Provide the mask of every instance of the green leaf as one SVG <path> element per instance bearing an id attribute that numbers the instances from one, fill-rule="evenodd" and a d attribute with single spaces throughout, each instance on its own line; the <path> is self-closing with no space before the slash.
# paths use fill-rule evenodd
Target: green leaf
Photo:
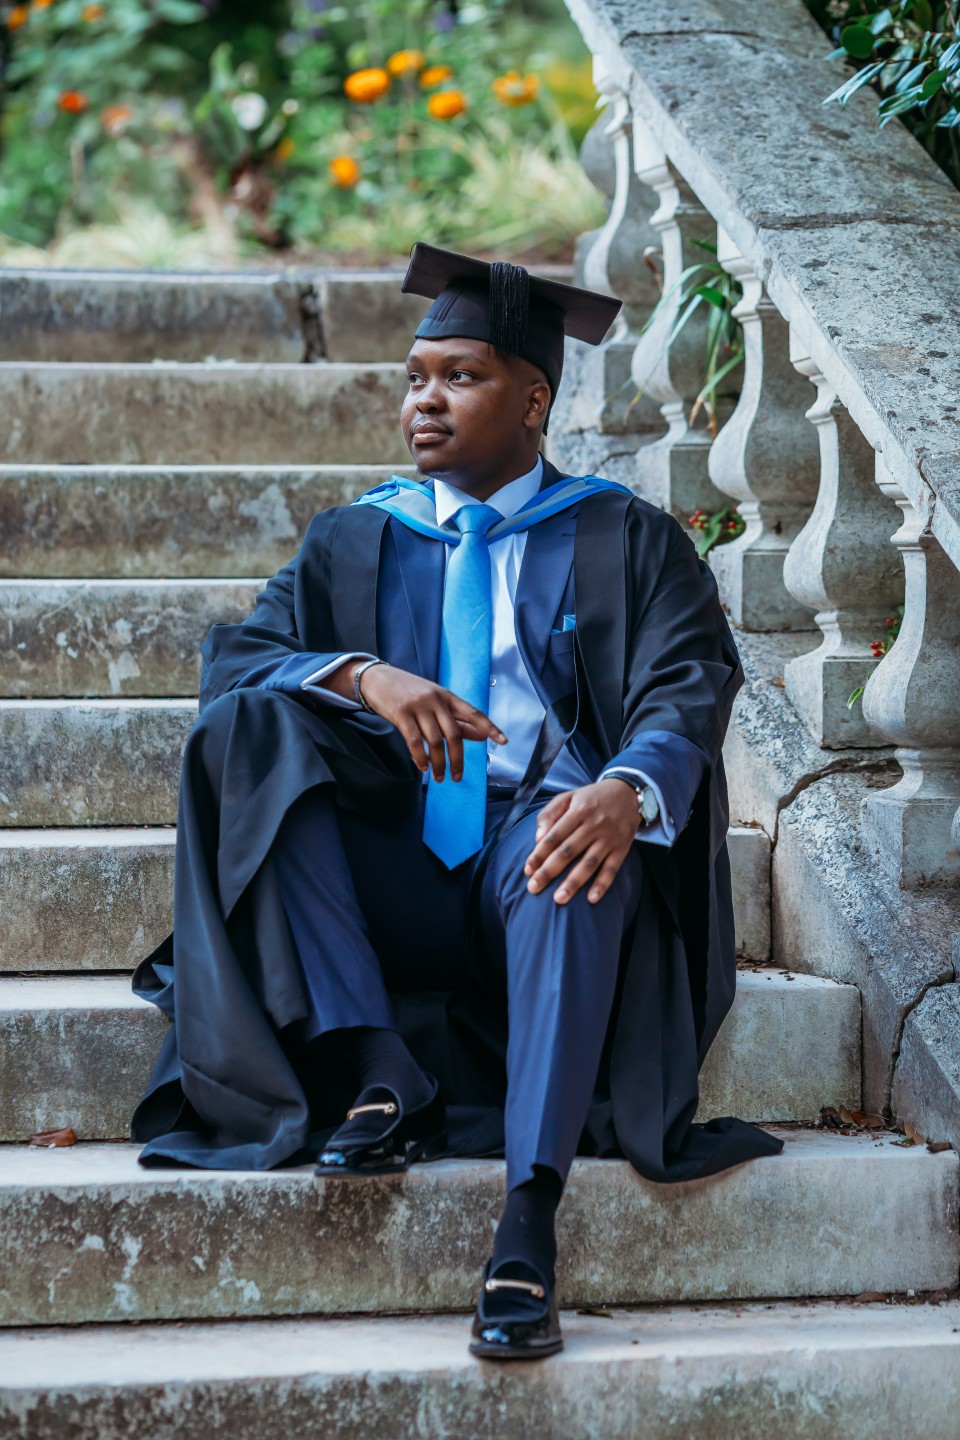
<path id="1" fill-rule="evenodd" d="M 947 78 L 946 73 L 939 69 L 935 69 L 926 78 L 921 88 L 923 99 L 928 100 L 938 92 Z"/>
<path id="2" fill-rule="evenodd" d="M 892 11 L 888 8 L 884 8 L 876 13 L 865 22 L 874 36 L 880 35 L 893 24 L 894 17 Z"/>
<path id="3" fill-rule="evenodd" d="M 205 18 L 206 12 L 203 6 L 191 0 L 154 0 L 153 10 L 157 17 L 174 24 L 190 24 L 195 23 Z"/>
<path id="4" fill-rule="evenodd" d="M 844 49 L 849 56 L 856 59 L 866 59 L 872 54 L 874 46 L 874 37 L 869 28 L 863 24 L 856 24 L 845 27 L 841 32 L 840 38 Z"/>
<path id="5" fill-rule="evenodd" d="M 921 63 L 912 67 L 903 75 L 894 88 L 894 93 L 898 94 L 902 94 L 916 84 L 927 68 L 926 63 Z"/>
<path id="6" fill-rule="evenodd" d="M 852 94 L 870 81 L 884 66 L 884 62 L 877 62 L 865 67 L 848 79 L 835 91 L 824 100 L 823 105 L 835 100 L 844 105 Z"/>
<path id="7" fill-rule="evenodd" d="M 960 110 L 952 106 L 936 123 L 935 128 L 944 128 L 942 129 L 957 128 L 960 124 Z"/>
<path id="8" fill-rule="evenodd" d="M 934 23 L 932 7 L 929 0 L 914 0 L 911 10 L 912 17 L 919 26 L 927 31 L 932 29 Z"/>
<path id="9" fill-rule="evenodd" d="M 728 306 L 728 298 L 718 290 L 710 286 L 703 285 L 698 288 L 697 293 L 711 305 L 716 307 L 720 310 L 725 310 Z"/>
<path id="10" fill-rule="evenodd" d="M 888 97 L 881 101 L 878 111 L 881 126 L 892 118 L 916 107 L 922 100 L 922 87 L 917 86 L 904 94 Z"/>

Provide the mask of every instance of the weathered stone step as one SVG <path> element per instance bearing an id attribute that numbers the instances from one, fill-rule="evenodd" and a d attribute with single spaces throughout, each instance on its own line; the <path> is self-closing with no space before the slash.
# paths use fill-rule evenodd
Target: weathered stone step
<path id="1" fill-rule="evenodd" d="M 199 684 L 199 648 L 211 624 L 241 621 L 252 611 L 262 580 L 132 581 L 24 581 L 0 582 L 0 649 L 6 658 L 0 681 L 4 698 L 141 696 L 154 697 L 193 697 Z"/>
<path id="2" fill-rule="evenodd" d="M 174 824 L 181 751 L 196 716 L 196 703 L 173 700 L 0 700 L 0 827 L 156 825 Z"/>
<path id="3" fill-rule="evenodd" d="M 0 829 L 0 913 L 5 917 L 0 932 L 0 972 L 108 970 L 130 969 L 169 931 L 172 912 L 174 845 L 173 828 L 120 828 Z M 729 838 L 738 934 L 750 954 L 762 959 L 769 934 L 769 840 L 762 831 L 747 828 L 731 830 Z"/>
<path id="4" fill-rule="evenodd" d="M 0 829 L 0 972 L 107 970 L 131 970 L 169 932 L 172 909 L 175 830 L 159 828 L 133 827 L 108 829 Z"/>
<path id="5" fill-rule="evenodd" d="M 314 465 L 115 466 L 111 465 L 0 465 L 0 578 L 234 578 L 239 575 L 272 575 L 292 557 L 312 516 L 322 509 L 348 503 L 396 473 L 414 475 L 408 455 L 404 466 Z"/>
<path id="6" fill-rule="evenodd" d="M 155 1007 L 132 996 L 127 977 L 64 976 L 0 979 L 0 1141 L 24 1141 L 31 1133 L 70 1125 L 81 1139 L 111 1139 L 128 1135 L 130 1116 L 144 1089 L 165 1030 L 166 1020 Z M 814 1119 L 823 1104 L 859 1104 L 859 994 L 855 988 L 805 976 L 790 980 L 773 970 L 739 975 L 736 1000 L 701 1073 L 701 1119 L 730 1113 L 762 1121 Z"/>
<path id="7" fill-rule="evenodd" d="M 309 1168 L 264 1173 L 143 1170 L 133 1146 L 91 1144 L 52 1151 L 17 1145 L 0 1154 L 0 1324 L 38 1325 L 119 1320 L 222 1318 L 385 1311 L 465 1310 L 471 1307 L 503 1197 L 504 1164 L 494 1160 L 444 1161 L 412 1168 L 403 1178 L 318 1181 Z M 956 1286 L 959 1258 L 956 1153 L 901 1148 L 890 1136 L 852 1136 L 786 1129 L 784 1151 L 707 1179 L 664 1187 L 643 1180 L 623 1161 L 577 1160 L 558 1216 L 560 1299 L 568 1306 L 921 1290 Z"/>
<path id="8" fill-rule="evenodd" d="M 960 1394 L 960 1300 L 889 1302 L 660 1307 L 595 1314 L 562 1313 L 565 1350 L 542 1365 L 482 1365 L 467 1354 L 467 1316 L 285 1320 L 9 1331 L 0 1338 L 0 1429 L 12 1440 L 127 1440 L 131 1434 L 201 1440 L 220 1432 L 236 1440 L 288 1440 L 289 1435 L 334 1436 L 339 1440 L 452 1440 L 522 1440 L 534 1436 L 579 1440 L 817 1440 L 955 1440 Z"/>
<path id="9" fill-rule="evenodd" d="M 399 405 L 407 385 L 403 367 L 393 364 L 262 365 L 241 363 L 61 364 L 0 362 L 0 452 L 6 462 L 150 464 L 201 463 L 277 464 L 410 463 L 399 427 Z"/>
<path id="10" fill-rule="evenodd" d="M 210 273 L 7 270 L 0 278 L 0 310 L 4 321 L 0 339 L 0 360 L 141 362 L 156 359 L 199 362 L 209 357 L 284 362 L 311 360 L 363 361 L 373 355 L 382 360 L 403 361 L 428 301 L 399 291 L 403 271 L 361 272 Z"/>

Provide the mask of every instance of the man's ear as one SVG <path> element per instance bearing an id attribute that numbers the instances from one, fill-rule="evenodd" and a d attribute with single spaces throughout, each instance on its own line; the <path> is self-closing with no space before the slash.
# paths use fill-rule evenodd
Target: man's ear
<path id="1" fill-rule="evenodd" d="M 531 386 L 528 395 L 527 407 L 524 417 L 524 424 L 526 428 L 537 428 L 545 423 L 551 400 L 550 386 L 545 382 L 538 381 Z"/>

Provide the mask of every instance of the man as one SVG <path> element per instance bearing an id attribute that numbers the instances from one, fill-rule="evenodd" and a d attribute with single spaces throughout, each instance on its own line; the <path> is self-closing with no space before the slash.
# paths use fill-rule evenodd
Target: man
<path id="1" fill-rule="evenodd" d="M 694 1127 L 698 1068 L 734 996 L 735 974 L 721 743 L 741 671 L 710 573 L 675 520 L 602 479 L 562 477 L 538 452 L 560 378 L 565 332 L 597 344 L 620 307 L 607 298 L 417 244 L 403 287 L 434 299 L 409 355 L 401 427 L 423 480 L 391 482 L 312 521 L 295 560 L 270 581 L 244 625 L 214 627 L 204 644 L 200 718 L 185 751 L 178 825 L 174 934 L 138 969 L 134 986 L 176 1020 L 133 1124 L 143 1163 L 260 1168 L 318 1158 L 319 1175 L 384 1175 L 440 1154 L 506 1154 L 508 1196 L 485 1275 L 470 1349 L 492 1358 L 548 1355 L 562 1346 L 554 1299 L 554 1214 L 575 1152 L 626 1156 L 641 1174 L 665 1182 L 705 1175 L 782 1147 L 772 1136 L 731 1117 Z"/>

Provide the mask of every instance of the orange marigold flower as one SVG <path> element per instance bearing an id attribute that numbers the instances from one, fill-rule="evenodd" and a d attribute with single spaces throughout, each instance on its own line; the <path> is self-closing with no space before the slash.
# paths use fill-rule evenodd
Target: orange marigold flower
<path id="1" fill-rule="evenodd" d="M 89 23 L 98 20 L 104 13 L 104 7 L 98 4 L 88 4 L 83 7 L 82 13 L 82 17 L 84 21 Z"/>
<path id="2" fill-rule="evenodd" d="M 353 188 L 358 182 L 361 176 L 360 166 L 354 158 L 348 155 L 339 155 L 332 158 L 328 167 L 331 181 L 337 188 L 348 189 Z"/>
<path id="3" fill-rule="evenodd" d="M 14 6 L 7 17 L 6 23 L 9 30 L 13 30 L 25 23 L 29 16 L 29 6 L 22 4 Z"/>
<path id="4" fill-rule="evenodd" d="M 73 90 L 66 90 L 59 95 L 57 103 L 59 108 L 68 113 L 81 113 L 87 109 L 89 102 L 87 97 L 84 93 Z"/>
<path id="5" fill-rule="evenodd" d="M 112 137 L 121 136 L 135 113 L 129 105 L 117 104 L 105 107 L 99 113 L 100 121 L 105 131 Z"/>
<path id="6" fill-rule="evenodd" d="M 273 153 L 273 158 L 282 164 L 292 157 L 296 149 L 296 145 L 293 139 L 288 136 L 284 136 L 278 143 Z"/>
<path id="7" fill-rule="evenodd" d="M 419 77 L 419 83 L 425 89 L 430 89 L 452 78 L 454 72 L 451 66 L 445 65 L 434 65 L 424 69 Z"/>
<path id="8" fill-rule="evenodd" d="M 53 0 L 33 0 L 32 9 L 37 10 L 42 10 L 48 8 L 53 2 Z"/>
<path id="9" fill-rule="evenodd" d="M 387 72 L 381 68 L 368 68 L 353 72 L 344 80 L 344 91 L 351 100 L 360 103 L 371 103 L 382 97 L 389 88 L 390 81 Z"/>
<path id="10" fill-rule="evenodd" d="M 510 71 L 496 78 L 492 84 L 493 93 L 502 104 L 509 106 L 522 106 L 536 99 L 539 91 L 539 79 L 534 75 L 521 76 L 517 71 Z"/>
<path id="11" fill-rule="evenodd" d="M 394 53 L 387 59 L 386 68 L 389 74 L 394 77 L 400 77 L 421 70 L 424 63 L 424 54 L 416 49 L 405 49 Z"/>
<path id="12" fill-rule="evenodd" d="M 437 92 L 429 97 L 427 104 L 428 111 L 433 118 L 444 120 L 449 120 L 464 112 L 467 107 L 467 102 L 462 92 L 455 90 L 447 90 Z"/>

